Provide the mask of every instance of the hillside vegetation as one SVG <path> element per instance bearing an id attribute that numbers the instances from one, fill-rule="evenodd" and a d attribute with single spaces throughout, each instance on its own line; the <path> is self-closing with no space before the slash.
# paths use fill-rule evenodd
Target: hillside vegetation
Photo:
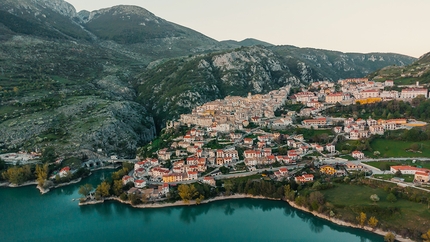
<path id="1" fill-rule="evenodd" d="M 138 91 L 139 99 L 161 124 L 172 118 L 177 118 L 181 113 L 188 112 L 193 108 L 206 102 L 229 95 L 246 96 L 249 91 L 254 94 L 263 93 L 290 84 L 297 87 L 307 85 L 312 82 L 320 80 L 328 80 L 335 81 L 342 78 L 350 78 L 360 76 L 364 76 L 379 66 L 384 66 L 388 63 L 411 63 L 414 59 L 406 56 L 387 54 L 350 54 L 325 50 L 305 49 L 289 46 L 270 46 L 266 47 L 260 45 L 248 47 L 242 47 L 236 49 L 173 59 L 155 64 L 138 77 Z"/>
<path id="2" fill-rule="evenodd" d="M 376 81 L 394 80 L 395 84 L 400 85 L 412 85 L 418 82 L 422 84 L 430 84 L 430 52 L 420 57 L 418 60 L 409 65 L 404 66 L 400 66 L 394 65 L 385 67 L 381 69 L 370 74 L 369 77 L 374 79 Z"/>
<path id="3" fill-rule="evenodd" d="M 0 46 L 0 120 L 0 146 L 1 150 L 34 149 L 41 150 L 49 146 L 54 146 L 59 153 L 80 152 L 90 153 L 98 148 L 102 148 L 105 153 L 116 153 L 129 156 L 134 154 L 135 149 L 142 143 L 152 140 L 155 134 L 153 119 L 142 106 L 135 102 L 135 92 L 127 80 L 134 67 L 129 67 L 124 63 L 130 63 L 130 59 L 117 54 L 111 53 L 92 45 L 77 44 L 69 41 L 49 41 L 31 37 L 15 36 L 11 40 L 2 42 Z"/>
<path id="4" fill-rule="evenodd" d="M 297 86 L 324 79 L 335 81 L 339 78 L 363 76 L 384 66 L 412 63 L 413 58 L 394 54 L 351 54 L 311 49 L 302 49 L 290 46 L 275 46 L 253 39 L 219 42 L 195 31 L 160 18 L 145 9 L 134 6 L 117 6 L 90 12 L 86 11 L 77 12 L 72 5 L 62 0 L 0 0 L 0 152 L 23 150 L 41 150 L 53 146 L 58 154 L 81 153 L 95 156 L 96 149 L 101 149 L 104 155 L 114 154 L 130 157 L 134 156 L 136 148 L 153 139 L 156 135 L 155 126 L 162 127 L 166 120 L 177 118 L 181 113 L 188 112 L 197 105 L 229 95 L 245 95 L 249 92 L 262 93 L 290 84 Z"/>

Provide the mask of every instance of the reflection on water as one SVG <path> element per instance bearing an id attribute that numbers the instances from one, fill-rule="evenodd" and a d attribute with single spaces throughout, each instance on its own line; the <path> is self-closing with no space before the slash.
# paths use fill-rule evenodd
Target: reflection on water
<path id="1" fill-rule="evenodd" d="M 314 217 L 309 220 L 309 226 L 312 232 L 313 231 L 315 233 L 321 233 L 323 231 L 324 227 L 324 222 L 320 219 L 318 219 Z"/>
<path id="2" fill-rule="evenodd" d="M 234 208 L 229 204 L 226 206 L 225 207 L 224 214 L 227 215 L 233 215 L 233 214 L 235 210 L 235 208 Z"/>
<path id="3" fill-rule="evenodd" d="M 51 240 L 62 237 L 61 241 L 78 241 L 77 235 L 82 240 L 110 241 L 121 240 L 127 240 L 136 241 L 136 233 L 145 235 L 137 240 L 158 241 L 269 241 L 383 241 L 383 237 L 363 231 L 340 226 L 315 217 L 311 214 L 294 209 L 284 202 L 250 199 L 240 199 L 219 201 L 207 204 L 178 207 L 139 209 L 115 202 L 106 202 L 102 204 L 82 206 L 78 206 L 76 201 L 70 201 L 80 196 L 77 192 L 81 184 L 100 182 L 96 177 L 90 177 L 78 184 L 54 190 L 50 193 L 42 195 L 33 187 L 10 189 L 0 189 L 0 212 L 2 219 L 0 226 L 0 235 L 1 241 L 13 241 L 32 240 L 36 241 Z"/>

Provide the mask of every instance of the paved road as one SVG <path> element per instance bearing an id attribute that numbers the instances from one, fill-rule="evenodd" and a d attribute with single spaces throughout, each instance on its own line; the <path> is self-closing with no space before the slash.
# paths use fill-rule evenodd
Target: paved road
<path id="1" fill-rule="evenodd" d="M 369 159 L 361 159 L 360 161 L 364 162 L 375 161 L 396 161 L 413 160 L 426 161 L 430 161 L 430 158 L 424 157 L 406 157 L 398 158 L 390 157 L 392 158 L 387 158 Z"/>
<path id="2" fill-rule="evenodd" d="M 228 174 L 215 176 L 213 177 L 218 180 L 221 179 L 231 178 L 238 177 L 243 177 L 253 175 L 260 173 L 264 171 L 276 171 L 280 169 L 280 168 L 284 168 L 291 169 L 300 168 L 304 166 L 304 164 L 302 164 L 298 165 L 283 166 L 279 167 L 269 168 L 258 169 L 254 171 L 239 173 Z"/>
<path id="3" fill-rule="evenodd" d="M 282 167 L 270 168 L 258 169 L 254 171 L 239 173 L 228 174 L 215 176 L 214 175 L 214 179 L 218 180 L 230 178 L 242 177 L 254 175 L 260 173 L 264 171 L 276 171 L 283 167 L 290 169 L 300 168 L 304 166 L 304 164 L 299 164 L 301 165 L 280 166 Z M 200 180 L 187 180 L 189 181 L 173 182 L 168 184 L 190 184 Z M 151 184 L 156 185 L 162 185 L 162 182 L 151 182 Z"/>
<path id="4" fill-rule="evenodd" d="M 376 180 L 386 182 L 397 184 L 397 185 L 410 187 L 424 191 L 429 192 L 430 192 L 430 190 L 419 187 L 414 186 L 414 184 L 412 183 L 399 182 L 395 182 L 393 181 L 380 179 L 372 177 L 365 177 L 369 179 Z"/>

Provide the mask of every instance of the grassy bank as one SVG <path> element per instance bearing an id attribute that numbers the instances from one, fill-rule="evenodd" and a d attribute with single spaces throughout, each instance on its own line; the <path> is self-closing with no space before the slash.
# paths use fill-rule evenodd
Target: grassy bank
<path id="1" fill-rule="evenodd" d="M 396 202 L 387 201 L 388 189 L 384 189 L 365 185 L 337 184 L 334 188 L 322 191 L 328 203 L 332 204 L 336 215 L 343 220 L 357 224 L 356 216 L 361 212 L 366 213 L 367 217 L 374 216 L 379 220 L 379 227 L 385 230 L 392 230 L 407 234 L 413 234 L 418 237 L 423 231 L 427 231 L 430 227 L 430 211 L 427 204 L 418 203 L 402 198 L 397 198 Z M 372 202 L 370 198 L 371 194 L 377 194 L 380 200 L 379 202 Z"/>
<path id="2" fill-rule="evenodd" d="M 373 176 L 376 178 L 386 180 L 390 180 L 395 177 L 397 176 L 393 174 L 378 174 Z M 413 182 L 414 179 L 414 175 L 402 175 L 401 178 L 403 178 L 405 182 Z"/>
<path id="3" fill-rule="evenodd" d="M 373 151 L 380 151 L 380 157 L 430 157 L 430 141 L 421 141 L 417 142 L 409 141 L 402 141 L 383 139 L 374 139 L 370 144 Z M 415 152 L 409 150 L 412 144 L 419 144 L 419 150 Z M 373 156 L 373 152 L 371 152 L 367 155 Z"/>

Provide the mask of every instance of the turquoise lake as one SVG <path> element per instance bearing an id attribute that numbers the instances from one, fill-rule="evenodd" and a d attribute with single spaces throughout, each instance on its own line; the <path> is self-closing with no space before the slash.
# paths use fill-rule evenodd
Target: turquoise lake
<path id="1" fill-rule="evenodd" d="M 56 189 L 45 195 L 40 195 L 39 191 L 33 186 L 20 188 L 0 188 L 0 241 L 383 241 L 383 237 L 366 231 L 339 226 L 290 207 L 287 203 L 280 201 L 259 200 L 249 199 L 225 200 L 197 206 L 174 207 L 145 209 L 136 209 L 126 205 L 113 202 L 87 206 L 78 206 L 78 201 L 71 201 L 79 197 L 78 190 L 80 185 L 87 183 L 98 183 L 101 171 L 80 183 Z"/>

